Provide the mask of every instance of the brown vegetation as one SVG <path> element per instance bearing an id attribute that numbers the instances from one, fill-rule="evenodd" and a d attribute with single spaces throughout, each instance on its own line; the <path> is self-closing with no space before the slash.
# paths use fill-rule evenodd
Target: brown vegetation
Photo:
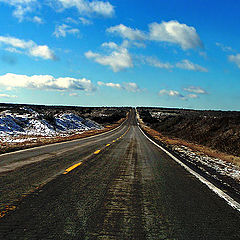
<path id="1" fill-rule="evenodd" d="M 140 116 L 147 126 L 143 126 L 145 131 L 156 139 L 168 145 L 183 145 L 207 155 L 211 157 L 218 158 L 235 164 L 240 166 L 240 113 L 236 112 L 226 112 L 204 111 L 199 111 L 168 109 L 150 109 L 143 108 L 138 109 Z M 161 112 L 155 115 L 154 112 Z"/>

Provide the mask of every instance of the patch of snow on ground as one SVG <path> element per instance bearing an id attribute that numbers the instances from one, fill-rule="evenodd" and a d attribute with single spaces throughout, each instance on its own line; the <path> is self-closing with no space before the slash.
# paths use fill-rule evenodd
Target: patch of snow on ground
<path id="1" fill-rule="evenodd" d="M 38 113 L 30 108 L 21 108 L 27 113 L 21 114 L 12 112 L 8 110 L 1 112 L 0 117 L 0 142 L 22 142 L 32 140 L 31 136 L 42 136 L 46 137 L 63 136 L 68 136 L 74 133 L 81 133 L 85 131 L 98 129 L 102 129 L 102 126 L 95 122 L 88 119 L 84 119 L 81 117 L 69 112 L 64 113 L 53 116 L 51 123 L 45 119 L 44 120 L 45 116 Z M 23 136 L 27 136 L 24 138 Z M 19 137 L 19 139 L 16 138 Z"/>
<path id="2" fill-rule="evenodd" d="M 185 146 L 173 146 L 173 149 L 179 153 L 182 157 L 186 158 L 186 157 L 194 162 L 198 162 L 206 166 L 216 170 L 216 171 L 222 175 L 225 175 L 230 177 L 238 181 L 240 181 L 240 167 L 237 166 L 233 164 L 222 160 L 217 158 L 210 157 L 199 152 L 193 150 Z"/>

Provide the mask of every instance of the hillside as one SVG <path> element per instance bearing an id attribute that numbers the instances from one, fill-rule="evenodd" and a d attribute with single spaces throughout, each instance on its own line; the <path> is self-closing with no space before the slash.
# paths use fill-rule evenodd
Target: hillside
<path id="1" fill-rule="evenodd" d="M 138 108 L 140 116 L 145 123 L 155 130 L 166 136 L 178 138 L 209 147 L 231 155 L 240 156 L 240 112 L 222 111 L 203 111 L 191 110 L 177 109 L 155 108 Z"/>
<path id="2" fill-rule="evenodd" d="M 10 104 L 0 104 L 0 144 L 2 152 L 8 151 L 12 149 L 15 150 L 35 145 L 41 145 L 46 143 L 55 142 L 73 139 L 84 136 L 88 133 L 94 134 L 100 131 L 106 131 L 106 126 L 108 127 L 125 118 L 128 111 L 128 108 L 93 108 L 85 107 L 63 106 L 26 105 Z"/>

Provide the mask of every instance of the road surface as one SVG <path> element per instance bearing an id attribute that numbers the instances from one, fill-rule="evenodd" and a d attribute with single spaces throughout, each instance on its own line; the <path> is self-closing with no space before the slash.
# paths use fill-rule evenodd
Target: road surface
<path id="1" fill-rule="evenodd" d="M 136 120 L 134 110 L 129 115 L 129 119 L 120 127 L 113 131 L 102 135 L 61 144 L 57 144 L 0 156 L 0 198 L 2 213 L 0 220 L 0 239 L 108 239 L 195 239 L 240 239 L 240 214 L 212 191 L 147 139 L 139 129 Z"/>

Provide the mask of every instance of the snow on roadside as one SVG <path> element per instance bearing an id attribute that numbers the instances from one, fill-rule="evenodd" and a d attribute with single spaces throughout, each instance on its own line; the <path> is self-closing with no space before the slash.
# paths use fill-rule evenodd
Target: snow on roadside
<path id="1" fill-rule="evenodd" d="M 223 160 L 218 158 L 211 157 L 199 151 L 195 151 L 192 149 L 188 147 L 183 145 L 179 146 L 180 145 L 169 144 L 168 148 L 169 147 L 178 154 L 184 159 L 188 161 L 192 164 L 199 167 L 202 171 L 208 174 L 212 175 L 212 173 L 207 173 L 207 168 L 209 168 L 214 170 L 220 175 L 229 177 L 238 182 L 240 182 L 240 167 L 232 163 Z M 140 117 L 137 111 L 137 117 L 139 122 L 144 125 L 144 123 Z M 201 164 L 204 167 L 200 167 Z M 217 178 L 219 178 L 216 176 L 212 176 Z"/>
<path id="2" fill-rule="evenodd" d="M 29 108 L 25 107 L 21 109 L 23 113 L 18 113 L 7 110 L 0 113 L 0 142 L 15 143 L 19 142 L 32 141 L 37 140 L 32 136 L 41 137 L 69 136 L 74 133 L 82 133 L 89 130 L 101 129 L 102 126 L 93 121 L 88 119 L 84 119 L 76 114 L 69 112 L 54 115 L 51 119 L 51 122 L 47 121 L 44 116 Z"/>
<path id="3" fill-rule="evenodd" d="M 204 155 L 200 152 L 196 151 L 194 151 L 188 147 L 181 145 L 183 146 L 172 145 L 174 146 L 171 146 L 173 150 L 179 153 L 179 155 L 185 159 L 187 159 L 193 163 L 195 166 L 198 162 L 205 166 L 209 167 L 215 170 L 221 175 L 230 177 L 238 181 L 240 181 L 240 167 L 237 166 L 229 162 L 224 161 L 220 159 L 211 157 Z"/>

